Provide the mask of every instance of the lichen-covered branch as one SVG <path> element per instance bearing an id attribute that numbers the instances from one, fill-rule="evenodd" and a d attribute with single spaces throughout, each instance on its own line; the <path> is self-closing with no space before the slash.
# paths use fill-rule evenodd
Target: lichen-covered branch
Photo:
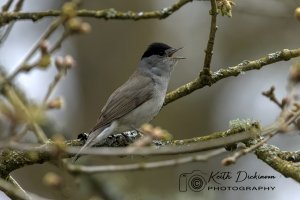
<path id="1" fill-rule="evenodd" d="M 198 152 L 223 147 L 227 145 L 234 144 L 246 140 L 256 138 L 259 134 L 261 130 L 256 122 L 252 123 L 245 122 L 238 124 L 226 131 L 213 133 L 207 136 L 199 137 L 185 140 L 163 141 L 154 141 L 154 145 L 161 148 L 145 147 L 131 147 L 121 148 L 130 145 L 138 138 L 142 136 L 135 132 L 128 132 L 123 134 L 119 134 L 112 137 L 107 138 L 103 144 L 97 146 L 101 146 L 101 150 L 98 148 L 92 148 L 84 150 L 82 154 L 105 156 L 151 155 L 177 155 L 180 153 L 185 153 Z M 18 143 L 16 144 L 11 143 L 6 145 L 0 142 L 0 146 L 5 149 L 0 154 L 0 177 L 7 177 L 11 172 L 24 166 L 29 165 L 47 162 L 48 161 L 71 157 L 77 153 L 79 149 L 75 146 L 80 146 L 84 143 L 76 139 L 71 141 L 57 143 L 50 141 L 46 144 L 38 146 L 27 145 Z M 115 148 L 104 148 L 106 147 L 117 147 Z"/>
<path id="2" fill-rule="evenodd" d="M 282 159 L 287 161 L 296 162 L 300 162 L 300 151 L 280 151 L 277 155 Z"/>
<path id="3" fill-rule="evenodd" d="M 275 53 L 271 53 L 259 59 L 252 61 L 247 60 L 235 66 L 230 67 L 226 68 L 222 68 L 219 70 L 212 73 L 211 76 L 201 76 L 190 82 L 168 93 L 166 97 L 164 105 L 166 105 L 195 91 L 206 86 L 210 86 L 215 83 L 225 78 L 233 76 L 237 76 L 244 72 L 252 70 L 258 70 L 267 65 L 277 62 L 281 61 L 285 61 L 300 56 L 300 47 L 299 49 L 287 50 L 289 49 L 284 49 Z"/>
<path id="4" fill-rule="evenodd" d="M 178 10 L 186 4 L 194 0 L 181 0 L 168 7 L 164 8 L 160 10 L 149 11 L 143 12 L 144 11 L 136 12 L 131 11 L 123 12 L 119 11 L 113 8 L 100 10 L 88 10 L 84 9 L 76 11 L 76 15 L 80 17 L 88 17 L 109 20 L 113 19 L 122 20 L 130 20 L 153 19 L 162 19 L 166 18 Z M 28 20 L 37 21 L 43 18 L 48 17 L 57 17 L 62 14 L 62 10 L 48 10 L 50 11 L 38 12 L 4 12 L 0 13 L 0 26 L 2 26 L 13 21 L 20 20 Z"/>
<path id="5" fill-rule="evenodd" d="M 79 140 L 73 140 L 64 142 L 60 144 L 54 144 L 54 142 L 49 140 L 46 144 L 40 145 L 30 145 L 15 143 L 7 144 L 12 148 L 6 149 L 4 148 L 4 144 L 0 145 L 2 149 L 0 153 L 0 177 L 5 178 L 9 175 L 9 173 L 15 170 L 23 167 L 27 165 L 40 164 L 48 161 L 55 160 L 72 157 L 73 153 L 67 153 L 64 148 L 66 147 L 79 146 L 83 145 L 83 142 Z M 142 135 L 133 132 L 129 132 L 124 134 L 127 136 L 125 137 L 119 134 L 112 137 L 107 138 L 101 146 L 106 147 L 124 147 L 130 144 Z"/>
<path id="6" fill-rule="evenodd" d="M 263 146 L 258 147 L 255 151 L 255 153 L 259 159 L 260 159 L 266 163 L 270 166 L 275 170 L 287 177 L 293 178 L 295 180 L 300 183 L 300 167 L 298 163 L 291 162 L 284 159 L 283 154 L 288 154 L 285 152 L 283 152 L 278 148 L 272 145 L 266 144 L 261 145 Z M 287 153 L 290 154 L 292 153 Z"/>

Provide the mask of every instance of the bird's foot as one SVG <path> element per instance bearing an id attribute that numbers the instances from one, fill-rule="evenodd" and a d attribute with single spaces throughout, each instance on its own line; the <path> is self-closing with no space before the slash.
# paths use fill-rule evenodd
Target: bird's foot
<path id="1" fill-rule="evenodd" d="M 78 139 L 81 141 L 86 141 L 87 140 L 89 135 L 87 134 L 89 133 L 81 133 L 77 136 L 77 140 Z"/>

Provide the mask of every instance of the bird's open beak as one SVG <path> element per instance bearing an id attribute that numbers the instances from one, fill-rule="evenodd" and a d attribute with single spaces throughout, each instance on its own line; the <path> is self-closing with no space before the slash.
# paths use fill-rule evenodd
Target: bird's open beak
<path id="1" fill-rule="evenodd" d="M 182 47 L 180 48 L 176 48 L 178 49 L 173 48 L 171 49 L 167 52 L 168 56 L 168 57 L 172 57 L 174 59 L 187 59 L 184 57 L 176 57 L 178 56 L 174 57 L 173 56 L 175 53 L 176 52 L 184 48 Z"/>

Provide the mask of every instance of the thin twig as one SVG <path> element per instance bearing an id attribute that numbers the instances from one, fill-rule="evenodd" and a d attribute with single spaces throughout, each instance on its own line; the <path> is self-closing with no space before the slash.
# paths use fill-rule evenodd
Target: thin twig
<path id="1" fill-rule="evenodd" d="M 21 140 L 27 133 L 29 129 L 28 130 L 28 125 L 24 125 L 26 126 L 17 134 L 13 137 L 12 136 L 11 141 L 17 142 Z"/>
<path id="2" fill-rule="evenodd" d="M 219 149 L 212 151 L 202 154 L 195 155 L 183 157 L 175 159 L 166 160 L 153 162 L 139 163 L 130 164 L 114 165 L 93 166 L 71 165 L 72 164 L 67 165 L 67 169 L 72 173 L 76 174 L 80 173 L 89 174 L 105 172 L 127 171 L 138 170 L 142 170 L 158 168 L 165 167 L 174 166 L 187 163 L 194 162 L 205 161 L 211 158 L 226 152 L 226 150 L 224 149 Z"/>
<path id="3" fill-rule="evenodd" d="M 211 8 L 210 13 L 211 17 L 211 21 L 209 37 L 207 44 L 207 47 L 205 51 L 205 56 L 203 68 L 203 72 L 205 75 L 209 75 L 210 71 L 211 59 L 212 59 L 214 43 L 216 33 L 217 29 L 217 19 L 218 11 L 217 7 L 216 0 L 210 0 L 211 4 Z"/>
<path id="4" fill-rule="evenodd" d="M 47 92 L 43 100 L 43 104 L 45 105 L 51 94 L 54 90 L 57 85 L 61 79 L 66 73 L 66 69 L 62 69 L 64 70 L 59 70 L 57 74 L 55 76 L 53 80 L 50 84 L 48 88 Z M 55 52 L 55 51 L 61 47 L 62 43 L 70 34 L 70 32 L 66 30 L 64 32 L 59 39 L 58 39 L 49 52 L 51 54 Z"/>
<path id="5" fill-rule="evenodd" d="M 47 101 L 54 90 L 61 79 L 63 76 L 64 78 L 65 72 L 65 70 L 59 70 L 57 74 L 55 76 L 53 80 L 50 84 L 48 88 L 47 92 L 43 100 L 43 101 L 44 106 L 47 102 Z"/>
<path id="6" fill-rule="evenodd" d="M 23 194 L 26 198 L 31 199 L 32 199 L 30 196 L 19 184 L 10 174 L 8 177 L 8 181 L 10 182 L 17 188 L 22 192 L 23 192 Z"/>
<path id="7" fill-rule="evenodd" d="M 268 98 L 270 99 L 270 101 L 274 102 L 279 108 L 283 109 L 283 107 L 282 103 L 280 103 L 278 99 L 276 97 L 274 93 L 275 89 L 275 88 L 273 85 L 270 89 L 264 92 L 262 92 L 262 96 L 263 95 Z"/>
<path id="8" fill-rule="evenodd" d="M 26 196 L 23 192 L 19 190 L 20 189 L 16 187 L 12 184 L 0 178 L 0 190 L 4 192 L 6 195 L 14 200 L 32 200 Z"/>
<path id="9" fill-rule="evenodd" d="M 222 164 L 224 165 L 228 165 L 233 164 L 237 161 L 237 159 L 253 151 L 265 143 L 269 140 L 275 135 L 279 132 L 277 131 L 273 131 L 267 135 L 261 140 L 253 145 L 245 149 L 242 149 L 236 152 L 231 156 L 227 157 L 222 160 Z"/>
<path id="10" fill-rule="evenodd" d="M 40 43 L 43 41 L 44 41 L 50 37 L 50 36 L 59 26 L 67 18 L 63 17 L 60 17 L 62 18 L 55 19 L 52 23 L 42 35 L 32 48 L 16 70 L 8 77 L 8 81 L 12 81 L 20 72 L 27 71 L 31 70 L 33 67 L 29 67 L 28 62 L 36 52 L 39 48 Z M 37 65 L 32 65 L 35 66 Z"/>
<path id="11" fill-rule="evenodd" d="M 53 53 L 60 48 L 63 42 L 70 34 L 70 32 L 66 30 L 65 30 L 59 39 L 58 39 L 49 52 L 51 54 Z"/>
<path id="12" fill-rule="evenodd" d="M 12 73 L 12 74 L 8 79 L 8 80 L 12 80 L 17 74 L 23 71 L 27 71 L 28 70 L 26 66 L 26 65 L 29 61 L 31 58 L 39 48 L 40 43 L 43 41 L 47 40 L 58 27 L 68 19 L 68 17 L 64 15 L 63 14 L 61 11 L 60 14 L 57 16 L 61 16 L 59 18 L 55 19 L 47 29 L 29 52 L 27 56 L 24 59 L 16 70 L 16 71 Z M 73 0 L 72 3 L 76 9 L 81 2 L 81 0 Z M 1 15 L 4 13 L 0 13 L 0 17 L 1 19 Z M 7 18 L 3 21 L 6 21 L 7 23 Z M 15 14 L 19 14 L 21 13 L 17 13 Z"/>
<path id="13" fill-rule="evenodd" d="M 5 41 L 12 29 L 14 25 L 14 22 L 12 22 L 9 24 L 8 25 L 4 31 L 4 32 L 0 37 L 0 44 L 1 44 Z M 24 1 L 25 0 L 19 0 L 16 4 L 14 10 L 14 12 L 18 12 L 22 9 Z M 11 5 L 11 3 L 14 1 L 10 0 L 12 1 L 8 1 L 7 4 L 5 4 L 2 8 L 2 12 L 4 12 L 8 10 Z"/>
<path id="14" fill-rule="evenodd" d="M 7 1 L 2 7 L 2 12 L 4 12 L 8 11 L 13 2 L 13 0 L 7 0 Z"/>

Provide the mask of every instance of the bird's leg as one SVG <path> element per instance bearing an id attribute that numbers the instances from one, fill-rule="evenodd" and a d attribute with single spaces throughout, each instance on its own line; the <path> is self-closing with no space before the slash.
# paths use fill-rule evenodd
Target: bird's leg
<path id="1" fill-rule="evenodd" d="M 125 133 L 128 132 L 127 130 L 126 132 L 122 132 L 121 135 L 127 140 L 125 141 L 129 141 L 132 139 L 128 136 L 129 135 Z M 130 126 L 132 129 L 133 130 L 137 132 L 137 133 L 141 133 L 144 134 L 142 131 L 132 126 Z"/>
<path id="2" fill-rule="evenodd" d="M 132 126 L 130 127 L 138 133 L 140 133 L 144 135 L 145 133 L 139 129 Z"/>

